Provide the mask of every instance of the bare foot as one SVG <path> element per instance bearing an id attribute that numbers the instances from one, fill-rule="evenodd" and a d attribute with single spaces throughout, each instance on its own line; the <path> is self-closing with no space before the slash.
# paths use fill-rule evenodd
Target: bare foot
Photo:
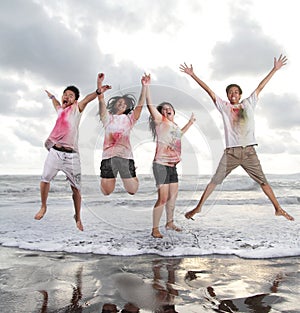
<path id="1" fill-rule="evenodd" d="M 289 215 L 286 211 L 281 208 L 280 207 L 277 211 L 276 209 L 275 215 L 278 216 L 282 216 L 291 221 L 295 220 L 294 219 L 291 215 Z"/>
<path id="2" fill-rule="evenodd" d="M 36 214 L 34 217 L 34 219 L 39 220 L 43 218 L 46 212 L 47 208 L 48 207 L 41 207 L 41 208 Z"/>
<path id="3" fill-rule="evenodd" d="M 182 229 L 176 226 L 173 221 L 170 221 L 169 223 L 168 221 L 165 227 L 167 230 L 173 230 L 179 232 L 183 231 L 182 230 Z"/>
<path id="4" fill-rule="evenodd" d="M 78 220 L 76 215 L 74 215 L 74 217 L 76 224 L 77 228 L 81 231 L 83 231 L 83 227 L 80 217 Z"/>
<path id="5" fill-rule="evenodd" d="M 152 228 L 152 231 L 151 235 L 155 238 L 163 238 L 163 236 L 160 232 L 157 226 L 156 228 Z"/>
<path id="6" fill-rule="evenodd" d="M 188 219 L 194 220 L 193 216 L 197 213 L 201 212 L 200 211 L 196 209 L 194 209 L 190 211 L 185 214 L 185 217 Z"/>

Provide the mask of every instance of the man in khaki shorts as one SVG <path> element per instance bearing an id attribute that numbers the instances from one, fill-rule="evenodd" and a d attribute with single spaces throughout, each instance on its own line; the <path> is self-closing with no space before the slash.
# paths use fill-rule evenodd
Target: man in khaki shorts
<path id="1" fill-rule="evenodd" d="M 45 146 L 49 152 L 45 162 L 40 184 L 41 204 L 41 208 L 36 214 L 34 218 L 38 220 L 42 219 L 46 212 L 47 208 L 47 200 L 50 187 L 50 183 L 60 170 L 64 172 L 70 184 L 72 191 L 72 195 L 75 212 L 74 218 L 78 229 L 83 231 L 83 226 L 81 220 L 81 168 L 78 147 L 79 129 L 79 125 L 82 113 L 88 103 L 95 99 L 99 95 L 111 87 L 109 86 L 102 86 L 104 75 L 99 73 L 97 81 L 97 87 L 96 91 L 89 94 L 82 100 L 78 101 L 79 95 L 79 91 L 77 87 L 73 86 L 68 86 L 64 91 L 62 97 L 62 104 L 50 93 L 47 91 L 48 96 L 52 101 L 54 107 L 58 115 L 55 126 L 46 141 Z"/>
<path id="2" fill-rule="evenodd" d="M 195 214 L 200 212 L 203 205 L 206 200 L 214 190 L 219 183 L 220 185 L 230 172 L 237 167 L 240 166 L 247 172 L 250 177 L 260 184 L 263 191 L 271 201 L 275 209 L 276 216 L 282 216 L 291 221 L 295 219 L 281 208 L 277 200 L 271 187 L 268 183 L 262 169 L 254 147 L 257 145 L 254 133 L 254 110 L 257 103 L 259 94 L 275 73 L 279 69 L 286 64 L 287 60 L 285 56 L 280 55 L 278 59 L 274 58 L 274 66 L 268 74 L 260 83 L 254 91 L 248 98 L 241 100 L 242 91 L 239 85 L 233 84 L 227 86 L 226 91 L 229 102 L 222 99 L 218 96 L 199 78 L 195 74 L 191 64 L 189 68 L 185 63 L 180 66 L 180 70 L 191 76 L 210 96 L 218 110 L 222 115 L 224 125 L 226 148 L 215 173 L 211 180 L 205 189 L 196 207 L 184 215 L 188 219 L 192 219 Z"/>

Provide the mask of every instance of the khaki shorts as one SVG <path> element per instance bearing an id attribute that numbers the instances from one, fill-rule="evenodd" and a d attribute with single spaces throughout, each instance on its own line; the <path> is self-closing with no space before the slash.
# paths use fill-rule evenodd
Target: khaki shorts
<path id="1" fill-rule="evenodd" d="M 226 148 L 221 159 L 215 174 L 210 181 L 215 184 L 221 184 L 226 177 L 231 173 L 231 171 L 240 166 L 246 171 L 251 178 L 261 185 L 264 184 L 268 184 L 267 180 L 264 174 L 259 160 L 256 153 L 254 146 L 248 146 L 244 147 L 238 147 Z"/>
<path id="2" fill-rule="evenodd" d="M 79 190 L 81 189 L 81 168 L 79 154 L 77 153 L 71 153 L 58 151 L 52 148 L 51 148 L 45 161 L 43 173 L 41 179 L 41 181 L 49 183 L 57 174 L 60 170 L 65 173 L 68 180 L 72 186 Z"/>

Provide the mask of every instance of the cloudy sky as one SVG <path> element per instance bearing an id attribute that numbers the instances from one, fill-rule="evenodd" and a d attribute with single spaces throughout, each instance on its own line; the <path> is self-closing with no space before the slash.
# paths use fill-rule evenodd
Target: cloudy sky
<path id="1" fill-rule="evenodd" d="M 40 174 L 47 152 L 43 144 L 55 122 L 56 114 L 44 90 L 52 91 L 59 99 L 65 86 L 72 84 L 79 86 L 81 97 L 95 90 L 97 73 L 104 72 L 106 76 L 105 81 L 113 87 L 105 97 L 127 92 L 133 93 L 138 97 L 141 77 L 144 72 L 152 73 L 152 90 L 154 102 L 169 101 L 176 107 L 177 123 L 182 127 L 193 111 L 198 121 L 187 133 L 183 142 L 183 160 L 179 170 L 185 173 L 212 174 L 224 147 L 222 121 L 211 100 L 189 77 L 179 71 L 179 63 L 193 64 L 195 72 L 219 95 L 225 99 L 225 87 L 233 82 L 241 85 L 244 97 L 248 96 L 271 69 L 274 56 L 278 57 L 282 53 L 288 57 L 288 64 L 275 74 L 260 96 L 260 101 L 256 111 L 256 136 L 259 144 L 257 148 L 265 173 L 300 173 L 300 95 L 298 77 L 300 66 L 300 48 L 296 34 L 300 28 L 297 1 L 291 0 L 280 1 L 258 0 L 150 0 L 2 0 L 0 4 L 0 97 L 1 135 L 0 147 L 1 174 Z M 83 173 L 99 172 L 103 131 L 97 116 L 97 100 L 89 104 L 83 115 L 80 130 L 80 145 Z M 141 118 L 132 135 L 132 143 L 139 172 L 149 173 L 154 150 L 147 124 L 148 112 L 145 107 Z"/>

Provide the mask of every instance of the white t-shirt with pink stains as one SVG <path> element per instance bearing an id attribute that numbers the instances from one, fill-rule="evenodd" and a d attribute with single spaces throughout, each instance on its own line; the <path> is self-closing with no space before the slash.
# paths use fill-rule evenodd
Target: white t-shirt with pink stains
<path id="1" fill-rule="evenodd" d="M 79 125 L 81 116 L 82 115 L 78 108 L 78 104 L 77 102 L 69 106 L 64 109 L 61 107 L 58 108 L 57 111 L 58 116 L 54 127 L 45 143 L 45 145 L 48 150 L 56 144 L 66 147 L 70 148 L 78 152 Z"/>
<path id="2" fill-rule="evenodd" d="M 225 137 L 226 148 L 233 147 L 252 145 L 256 145 L 257 143 L 255 137 L 255 131 L 254 110 L 258 100 L 258 97 L 254 91 L 248 98 L 244 99 L 237 105 L 233 105 L 229 102 L 221 99 L 220 97 L 216 95 L 216 106 L 222 116 L 224 125 Z"/>
<path id="3" fill-rule="evenodd" d="M 133 155 L 130 140 L 130 132 L 137 120 L 134 117 L 133 113 L 129 114 L 125 114 L 115 115 L 107 113 L 102 121 L 105 129 L 105 133 L 103 147 L 102 159 L 108 159 L 116 156 L 121 157 L 127 159 L 133 159 Z"/>
<path id="4" fill-rule="evenodd" d="M 182 132 L 178 125 L 170 121 L 165 117 L 163 116 L 161 122 L 156 125 L 156 149 L 155 153 L 154 162 L 165 165 L 175 165 L 181 161 L 181 142 Z"/>

